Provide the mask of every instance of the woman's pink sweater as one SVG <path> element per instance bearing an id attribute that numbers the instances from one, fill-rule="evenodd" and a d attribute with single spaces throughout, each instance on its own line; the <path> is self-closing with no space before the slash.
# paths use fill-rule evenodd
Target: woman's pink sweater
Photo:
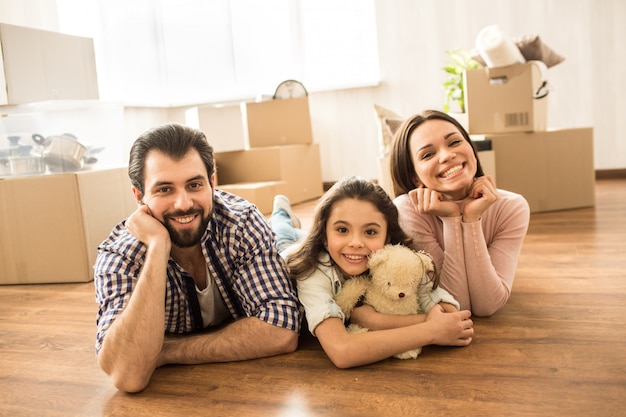
<path id="1" fill-rule="evenodd" d="M 454 296 L 459 302 L 462 309 L 470 309 L 475 316 L 490 316 L 506 303 L 510 295 L 520 252 L 529 225 L 530 211 L 528 203 L 521 195 L 498 189 L 498 198 L 483 214 L 479 221 L 468 223 L 462 222 L 462 217 L 441 217 L 425 214 L 418 214 L 406 193 L 393 200 L 399 210 L 401 227 L 413 240 L 413 248 L 428 252 L 433 258 L 440 276 L 440 285 Z"/>

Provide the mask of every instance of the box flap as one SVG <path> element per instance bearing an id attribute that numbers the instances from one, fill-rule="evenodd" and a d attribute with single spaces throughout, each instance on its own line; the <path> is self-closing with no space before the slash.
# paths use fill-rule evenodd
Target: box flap
<path id="1" fill-rule="evenodd" d="M 97 257 L 97 248 L 101 242 L 107 238 L 113 227 L 126 218 L 137 208 L 137 204 L 132 193 L 130 181 L 128 177 L 126 168 L 111 169 L 80 172 L 76 174 L 77 186 L 79 192 L 81 208 L 84 220 L 84 239 L 86 246 L 86 254 L 89 267 L 89 277 L 93 278 L 93 266 Z"/>

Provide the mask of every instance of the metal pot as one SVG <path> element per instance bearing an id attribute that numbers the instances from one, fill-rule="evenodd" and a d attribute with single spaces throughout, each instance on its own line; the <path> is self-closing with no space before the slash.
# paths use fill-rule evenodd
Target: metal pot
<path id="1" fill-rule="evenodd" d="M 10 146 L 8 148 L 4 148 L 0 149 L 0 157 L 18 156 L 24 156 L 30 154 L 33 148 L 31 145 L 22 145 L 19 143 L 21 138 L 20 136 L 8 136 L 8 141 L 10 142 Z"/>
<path id="2" fill-rule="evenodd" d="M 7 176 L 11 175 L 11 172 L 8 158 L 6 157 L 1 157 L 0 155 L 0 177 L 3 176 Z"/>
<path id="3" fill-rule="evenodd" d="M 76 137 L 70 134 L 65 134 L 57 136 L 50 136 L 46 138 L 39 134 L 33 134 L 32 137 L 34 141 L 44 147 L 41 154 L 43 161 L 47 164 L 51 171 L 75 171 L 79 170 L 83 167 L 85 157 L 87 154 L 87 147 L 79 142 Z"/>
<path id="4" fill-rule="evenodd" d="M 11 175 L 30 175 L 41 174 L 45 173 L 46 167 L 43 160 L 40 156 L 32 155 L 25 156 L 12 156 L 8 158 L 9 166 Z"/>

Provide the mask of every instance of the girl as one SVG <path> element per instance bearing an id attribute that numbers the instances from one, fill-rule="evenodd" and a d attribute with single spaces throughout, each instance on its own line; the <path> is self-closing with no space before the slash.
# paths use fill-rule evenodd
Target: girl
<path id="1" fill-rule="evenodd" d="M 351 321 L 371 330 L 365 333 L 348 334 L 344 322 L 345 318 L 334 300 L 346 279 L 366 273 L 368 256 L 388 243 L 396 244 L 400 243 L 407 244 L 409 240 L 399 226 L 397 209 L 382 187 L 360 178 L 350 177 L 336 183 L 321 199 L 316 209 L 312 229 L 298 245 L 294 245 L 284 251 L 292 278 L 296 279 L 299 300 L 304 307 L 309 328 L 333 363 L 341 369 L 372 363 L 405 351 L 431 344 L 465 346 L 472 342 L 473 326 L 469 311 L 457 311 L 456 307 L 448 303 L 434 304 L 427 315 L 393 316 L 376 313 L 370 306 L 357 307 L 352 311 Z M 274 228 L 277 212 L 292 214 L 287 202 L 279 200 L 271 219 Z"/>
<path id="2" fill-rule="evenodd" d="M 484 175 L 476 152 L 466 131 L 456 120 L 445 113 L 429 110 L 406 119 L 397 130 L 391 152 L 391 171 L 396 205 L 399 211 L 401 228 L 412 238 L 414 248 L 424 250 L 433 256 L 440 278 L 441 285 L 457 299 L 463 309 L 470 309 L 475 316 L 487 316 L 493 314 L 506 303 L 510 295 L 518 258 L 528 227 L 530 212 L 528 204 L 521 195 L 497 189 L 491 177 Z"/>

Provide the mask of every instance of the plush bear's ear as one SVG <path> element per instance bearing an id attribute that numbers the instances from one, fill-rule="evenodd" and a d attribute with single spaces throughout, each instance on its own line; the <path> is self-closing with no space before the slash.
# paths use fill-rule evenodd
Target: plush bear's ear
<path id="1" fill-rule="evenodd" d="M 387 251 L 390 245 L 386 245 L 380 249 L 372 253 L 369 258 L 368 263 L 368 269 L 376 269 L 380 265 L 384 263 L 388 259 L 388 255 Z"/>

